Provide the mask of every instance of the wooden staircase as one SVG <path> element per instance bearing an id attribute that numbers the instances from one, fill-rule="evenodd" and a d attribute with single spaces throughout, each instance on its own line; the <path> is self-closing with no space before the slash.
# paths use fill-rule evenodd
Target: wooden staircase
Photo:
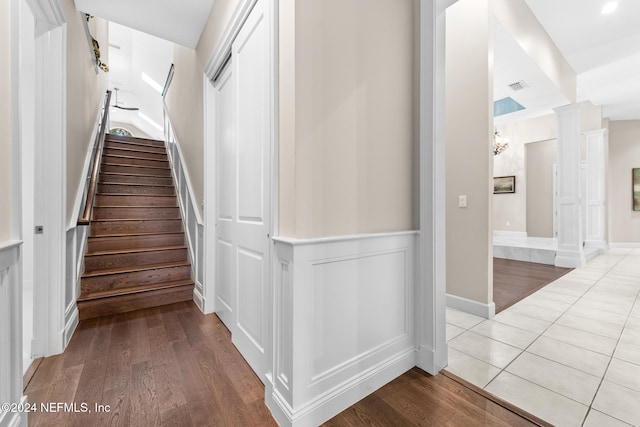
<path id="1" fill-rule="evenodd" d="M 94 202 L 86 253 L 84 259 L 84 272 L 81 278 L 81 293 L 77 303 L 81 320 L 184 301 L 191 300 L 194 286 L 180 212 L 165 148 L 162 141 L 117 136 L 108 134 L 105 140 L 97 191 Z"/>

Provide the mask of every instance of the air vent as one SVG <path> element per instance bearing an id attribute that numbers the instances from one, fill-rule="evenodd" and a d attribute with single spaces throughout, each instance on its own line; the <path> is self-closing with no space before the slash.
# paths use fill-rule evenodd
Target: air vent
<path id="1" fill-rule="evenodd" d="M 507 85 L 514 91 L 518 91 L 529 87 L 527 83 L 523 81 L 518 81 Z"/>

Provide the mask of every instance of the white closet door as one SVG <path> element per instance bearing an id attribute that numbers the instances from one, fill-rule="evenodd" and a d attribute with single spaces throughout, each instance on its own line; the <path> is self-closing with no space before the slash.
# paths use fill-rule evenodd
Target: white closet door
<path id="1" fill-rule="evenodd" d="M 269 301 L 270 197 L 271 156 L 270 149 L 271 129 L 269 35 L 265 1 L 258 1 L 233 43 L 231 64 L 223 72 L 215 86 L 218 93 L 218 183 L 216 312 L 232 333 L 232 340 L 243 356 L 261 379 L 267 371 L 265 348 L 268 342 L 269 324 L 268 305 Z"/>

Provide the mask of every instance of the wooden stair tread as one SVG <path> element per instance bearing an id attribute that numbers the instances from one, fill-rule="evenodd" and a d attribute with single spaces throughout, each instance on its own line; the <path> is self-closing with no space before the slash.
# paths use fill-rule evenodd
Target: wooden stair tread
<path id="1" fill-rule="evenodd" d="M 131 173 L 114 172 L 104 171 L 106 172 L 101 172 L 102 175 L 117 176 L 123 176 L 144 177 L 149 177 L 160 178 L 154 175 L 139 174 Z"/>
<path id="2" fill-rule="evenodd" d="M 102 165 L 105 166 L 113 166 L 128 167 L 132 168 L 151 169 L 157 169 L 166 170 L 170 169 L 168 165 L 163 167 L 159 166 L 142 165 L 132 164 L 123 164 L 117 163 L 103 162 Z M 149 176 L 147 175 L 141 175 L 144 176 Z"/>
<path id="3" fill-rule="evenodd" d="M 181 217 L 176 217 L 172 218 L 125 218 L 103 219 L 92 219 L 91 222 L 101 223 L 108 222 L 116 222 L 139 221 L 153 222 L 166 221 L 172 221 L 181 220 Z"/>
<path id="4" fill-rule="evenodd" d="M 156 284 L 149 284 L 136 286 L 132 286 L 125 288 L 100 291 L 95 292 L 83 291 L 78 298 L 77 302 L 95 300 L 103 298 L 115 297 L 119 296 L 158 290 L 194 285 L 194 281 L 191 279 L 184 279 L 186 280 L 169 281 Z"/>
<path id="5" fill-rule="evenodd" d="M 168 159 L 151 159 L 143 157 L 131 155 L 111 154 L 104 154 L 105 159 L 130 159 L 141 160 L 157 162 L 168 163 Z"/>
<path id="6" fill-rule="evenodd" d="M 143 144 L 145 143 L 149 145 L 162 145 L 164 148 L 164 141 L 149 138 L 133 137 L 117 135 L 109 133 L 105 135 L 105 139 L 108 140 L 120 142 L 122 141 L 129 142 L 137 142 Z"/>
<path id="7" fill-rule="evenodd" d="M 154 197 L 176 197 L 175 193 L 170 195 L 164 194 L 151 194 L 129 193 L 101 193 L 99 192 L 95 194 L 97 195 L 116 196 L 133 196 Z"/>
<path id="8" fill-rule="evenodd" d="M 124 268 L 123 267 L 117 268 L 97 270 L 83 273 L 81 277 L 83 278 L 122 274 L 152 270 L 176 267 L 183 267 L 192 265 L 189 260 L 185 260 L 183 261 L 178 261 L 155 264 L 128 267 Z"/>
<path id="9" fill-rule="evenodd" d="M 133 248 L 114 250 L 97 251 L 85 254 L 85 257 L 91 257 L 107 255 L 129 254 L 150 252 L 159 251 L 178 250 L 187 249 L 187 245 L 170 245 L 166 246 L 151 247 L 139 248 Z"/>
<path id="10" fill-rule="evenodd" d="M 156 147 L 143 144 L 139 145 L 134 145 L 130 148 L 118 147 L 111 147 L 107 146 L 106 148 L 112 150 L 120 150 L 130 152 L 139 153 L 158 154 L 162 154 L 166 156 L 166 149 L 164 153 L 161 151 L 156 151 L 145 149 L 146 147 L 153 148 L 164 148 L 162 147 Z M 117 141 L 120 143 L 122 142 Z"/>
<path id="11" fill-rule="evenodd" d="M 166 232 L 144 233 L 132 233 L 125 235 L 129 237 L 146 236 L 144 237 L 153 236 L 160 236 L 169 235 L 184 234 L 184 231 L 174 231 L 170 232 Z M 120 236 L 106 236 L 103 235 L 99 236 L 88 236 L 88 239 L 100 239 L 118 237 L 122 237 Z"/>
<path id="12" fill-rule="evenodd" d="M 137 183 L 115 182 L 109 182 L 99 181 L 99 184 L 108 185 L 118 185 L 127 186 L 148 187 L 163 187 L 167 188 L 169 187 L 173 188 L 175 186 L 171 184 L 155 184 Z"/>

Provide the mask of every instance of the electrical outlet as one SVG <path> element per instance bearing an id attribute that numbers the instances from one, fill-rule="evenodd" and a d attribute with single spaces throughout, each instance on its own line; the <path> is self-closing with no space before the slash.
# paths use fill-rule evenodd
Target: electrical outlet
<path id="1" fill-rule="evenodd" d="M 462 208 L 466 208 L 467 206 L 467 196 L 465 195 L 459 195 L 459 199 L 458 206 Z"/>

